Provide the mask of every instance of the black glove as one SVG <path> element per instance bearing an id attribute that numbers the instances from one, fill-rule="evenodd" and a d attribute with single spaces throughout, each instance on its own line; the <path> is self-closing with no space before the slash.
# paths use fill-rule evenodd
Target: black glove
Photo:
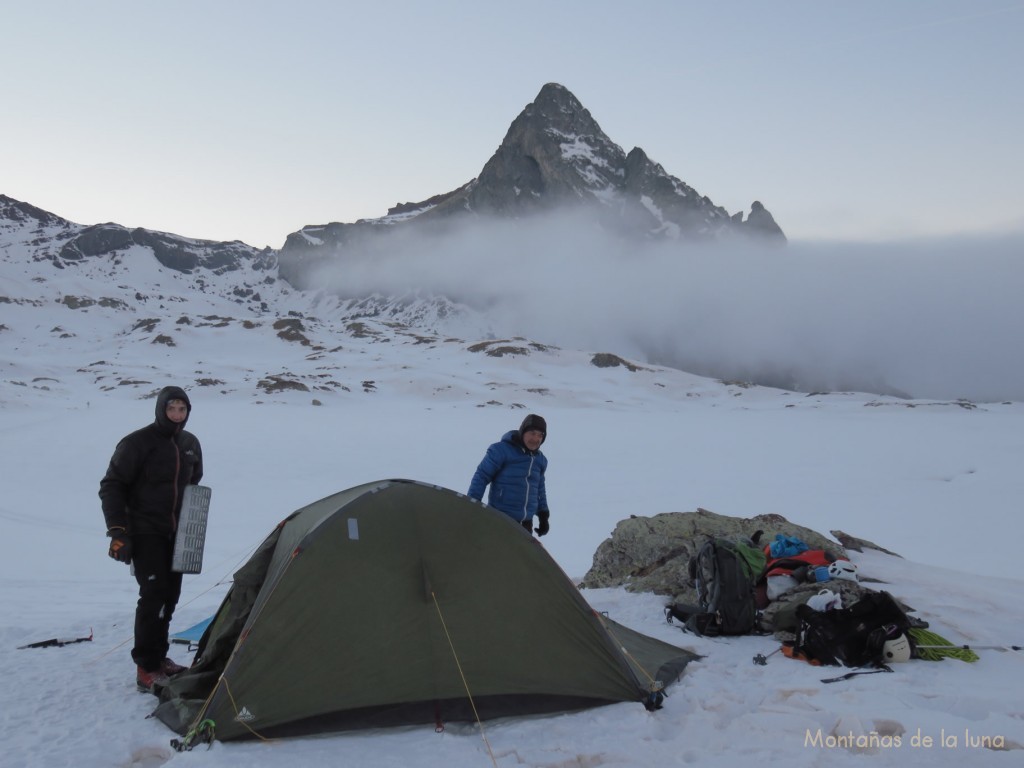
<path id="1" fill-rule="evenodd" d="M 108 556 L 119 562 L 130 564 L 132 557 L 132 545 L 131 540 L 123 529 L 111 529 L 108 533 L 111 539 L 108 551 Z"/>
<path id="2" fill-rule="evenodd" d="M 521 521 L 521 526 L 529 533 L 533 533 L 533 518 L 529 518 Z"/>
<path id="3" fill-rule="evenodd" d="M 540 510 L 536 515 L 540 522 L 535 531 L 537 536 L 543 536 L 549 532 L 549 520 L 550 512 L 547 510 Z"/>

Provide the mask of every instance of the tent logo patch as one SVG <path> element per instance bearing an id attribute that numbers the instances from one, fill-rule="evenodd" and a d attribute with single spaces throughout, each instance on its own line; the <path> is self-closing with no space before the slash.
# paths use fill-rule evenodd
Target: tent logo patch
<path id="1" fill-rule="evenodd" d="M 256 719 L 254 715 L 247 709 L 244 705 L 237 714 L 234 719 L 238 722 L 248 722 L 252 721 Z"/>

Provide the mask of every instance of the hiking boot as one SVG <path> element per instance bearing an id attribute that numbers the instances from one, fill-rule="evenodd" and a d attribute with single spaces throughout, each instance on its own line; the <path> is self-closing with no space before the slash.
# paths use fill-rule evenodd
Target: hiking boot
<path id="1" fill-rule="evenodd" d="M 165 673 L 160 669 L 148 671 L 139 666 L 137 669 L 137 686 L 140 691 L 158 694 L 162 688 L 168 684 L 169 679 Z"/>
<path id="2" fill-rule="evenodd" d="M 176 675 L 186 670 L 187 667 L 178 664 L 169 658 L 164 658 L 161 663 L 160 672 L 169 677 Z"/>

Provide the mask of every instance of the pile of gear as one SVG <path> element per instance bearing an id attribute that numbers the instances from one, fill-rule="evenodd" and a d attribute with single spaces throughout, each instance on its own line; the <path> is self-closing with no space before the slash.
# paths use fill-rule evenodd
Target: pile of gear
<path id="1" fill-rule="evenodd" d="M 689 574 L 698 597 L 698 605 L 673 603 L 665 607 L 667 621 L 679 620 L 684 630 L 707 636 L 757 634 L 773 634 L 783 642 L 779 652 L 814 665 L 838 665 L 888 671 L 888 663 L 907 662 L 914 658 L 941 658 L 941 654 L 919 652 L 917 646 L 927 641 L 927 649 L 955 647 L 933 633 L 926 632 L 927 622 L 910 615 L 910 610 L 887 592 L 867 589 L 861 584 L 856 564 L 825 549 L 813 549 L 796 537 L 779 534 L 768 544 L 761 544 L 761 530 L 746 540 L 711 539 L 702 545 L 690 562 Z M 947 654 L 969 661 L 978 658 L 951 652 Z M 766 656 L 754 656 L 755 663 L 764 663 Z"/>

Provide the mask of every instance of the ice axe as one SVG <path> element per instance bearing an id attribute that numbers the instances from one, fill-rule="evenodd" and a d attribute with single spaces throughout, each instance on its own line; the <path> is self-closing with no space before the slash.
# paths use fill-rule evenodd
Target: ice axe
<path id="1" fill-rule="evenodd" d="M 89 642 L 93 640 L 93 632 L 90 627 L 90 634 L 87 636 L 67 638 L 53 638 L 46 640 L 34 642 L 18 647 L 18 649 L 53 647 L 62 647 L 67 645 L 85 642 Z"/>
<path id="2" fill-rule="evenodd" d="M 767 665 L 767 659 L 774 655 L 782 650 L 782 645 L 780 647 L 768 654 L 767 656 L 763 654 L 757 654 L 753 657 L 752 661 L 755 665 L 759 665 L 763 666 Z"/>

